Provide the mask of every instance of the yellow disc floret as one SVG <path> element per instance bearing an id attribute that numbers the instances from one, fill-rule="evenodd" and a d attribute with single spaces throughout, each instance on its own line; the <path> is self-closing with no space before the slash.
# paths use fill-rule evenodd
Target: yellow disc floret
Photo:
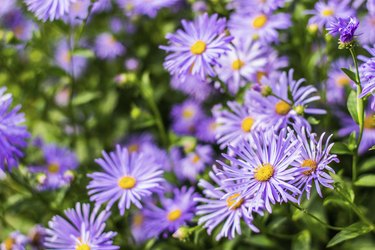
<path id="1" fill-rule="evenodd" d="M 365 120 L 364 121 L 364 128 L 369 129 L 375 129 L 375 115 L 374 114 L 366 116 Z"/>
<path id="2" fill-rule="evenodd" d="M 329 17 L 334 15 L 334 10 L 331 8 L 325 8 L 327 9 L 323 9 L 321 12 L 322 15 L 326 17 Z"/>
<path id="3" fill-rule="evenodd" d="M 234 194 L 230 196 L 226 199 L 227 207 L 230 209 L 234 210 L 238 208 L 243 204 L 244 200 L 242 198 L 240 199 L 237 198 L 241 195 L 239 193 L 235 193 L 237 194 Z"/>
<path id="4" fill-rule="evenodd" d="M 118 186 L 122 188 L 123 189 L 129 189 L 133 188 L 136 184 L 136 182 L 135 178 L 134 178 L 130 176 L 123 176 L 123 177 L 119 179 L 118 184 Z"/>
<path id="5" fill-rule="evenodd" d="M 176 209 L 171 211 L 167 214 L 167 219 L 170 221 L 174 221 L 178 219 L 182 216 L 182 211 L 180 209 Z"/>
<path id="6" fill-rule="evenodd" d="M 206 51 L 206 48 L 207 46 L 205 42 L 201 40 L 196 41 L 191 47 L 190 50 L 192 54 L 196 55 L 200 55 Z"/>
<path id="7" fill-rule="evenodd" d="M 252 127 L 254 123 L 254 119 L 251 117 L 247 117 L 243 119 L 241 125 L 241 129 L 245 132 L 250 132 Z"/>
<path id="8" fill-rule="evenodd" d="M 274 172 L 274 168 L 271 164 L 267 163 L 258 167 L 255 171 L 254 178 L 259 181 L 267 181 L 273 176 Z"/>
<path id="9" fill-rule="evenodd" d="M 252 24 L 255 29 L 259 29 L 263 27 L 266 23 L 268 20 L 266 15 L 262 14 L 258 16 L 253 19 L 253 23 Z"/>
<path id="10" fill-rule="evenodd" d="M 90 246 L 87 244 L 80 244 L 76 246 L 76 250 L 90 250 Z"/>
<path id="11" fill-rule="evenodd" d="M 315 160 L 309 159 L 307 159 L 302 162 L 301 167 L 307 168 L 311 168 L 310 169 L 303 172 L 303 174 L 308 176 L 312 174 L 316 170 L 317 166 L 317 162 Z"/>
<path id="12" fill-rule="evenodd" d="M 59 164 L 53 163 L 52 163 L 48 165 L 48 172 L 51 173 L 58 173 L 60 169 L 60 168 Z"/>
<path id="13" fill-rule="evenodd" d="M 282 101 L 277 102 L 275 106 L 275 110 L 277 114 L 281 115 L 285 115 L 288 114 L 291 109 L 292 108 L 290 104 L 286 102 L 281 100 Z"/>
<path id="14" fill-rule="evenodd" d="M 233 61 L 232 65 L 232 69 L 235 70 L 240 70 L 245 64 L 242 60 L 238 59 L 234 61 Z"/>

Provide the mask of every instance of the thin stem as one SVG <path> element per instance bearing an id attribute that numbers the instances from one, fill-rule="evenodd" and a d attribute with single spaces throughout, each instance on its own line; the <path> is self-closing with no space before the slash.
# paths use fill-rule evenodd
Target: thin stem
<path id="1" fill-rule="evenodd" d="M 364 127 L 364 103 L 362 98 L 360 98 L 361 92 L 362 92 L 362 88 L 360 80 L 358 65 L 358 62 L 355 51 L 352 47 L 349 50 L 351 54 L 355 67 L 356 71 L 356 75 L 357 95 L 357 106 L 356 104 L 358 117 L 359 126 L 360 130 L 357 142 L 357 146 L 354 154 L 353 154 L 352 175 L 352 179 L 353 183 L 357 178 L 357 174 L 358 150 L 362 139 Z"/>
<path id="2" fill-rule="evenodd" d="M 330 225 L 327 223 L 323 221 L 316 216 L 310 213 L 304 208 L 303 208 L 296 204 L 292 203 L 291 204 L 291 205 L 303 212 L 305 214 L 306 214 L 321 224 L 325 227 L 330 229 L 340 231 L 344 229 L 344 227 L 338 227 Z"/>
<path id="3" fill-rule="evenodd" d="M 273 93 L 270 95 L 273 96 L 278 99 L 290 105 L 292 105 L 290 102 L 277 95 Z"/>

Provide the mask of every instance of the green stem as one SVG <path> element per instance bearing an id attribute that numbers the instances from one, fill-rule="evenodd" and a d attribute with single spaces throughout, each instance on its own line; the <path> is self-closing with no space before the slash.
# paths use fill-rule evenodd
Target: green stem
<path id="1" fill-rule="evenodd" d="M 356 71 L 357 103 L 356 107 L 357 107 L 358 120 L 360 131 L 358 136 L 356 149 L 353 155 L 352 174 L 352 181 L 354 182 L 357 178 L 357 172 L 358 152 L 359 146 L 361 142 L 363 134 L 364 126 L 364 102 L 362 98 L 360 98 L 360 97 L 362 90 L 359 73 L 358 62 L 354 48 L 350 48 L 349 50 L 351 54 L 355 67 Z"/>
<path id="2" fill-rule="evenodd" d="M 318 222 L 325 227 L 330 229 L 340 231 L 344 229 L 344 227 L 338 227 L 330 225 L 320 219 L 316 216 L 310 213 L 304 208 L 303 208 L 296 204 L 292 203 L 289 203 L 293 206 L 298 209 L 305 214 L 306 214 Z"/>

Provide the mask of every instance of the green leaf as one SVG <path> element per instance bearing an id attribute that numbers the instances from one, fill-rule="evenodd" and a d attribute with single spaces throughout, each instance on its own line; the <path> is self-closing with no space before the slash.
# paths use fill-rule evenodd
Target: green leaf
<path id="1" fill-rule="evenodd" d="M 357 101 L 356 92 L 353 90 L 352 90 L 349 95 L 347 102 L 347 107 L 351 116 L 356 123 L 359 124 L 358 119 L 357 107 L 356 106 Z"/>
<path id="2" fill-rule="evenodd" d="M 312 117 L 308 117 L 308 119 L 307 119 L 310 124 L 313 125 L 318 125 L 320 122 L 320 120 L 315 119 L 317 118 Z"/>
<path id="3" fill-rule="evenodd" d="M 305 231 L 302 231 L 293 239 L 292 244 L 292 250 L 310 250 L 311 248 L 311 235 L 309 231 L 307 230 L 303 230 Z"/>
<path id="4" fill-rule="evenodd" d="M 92 50 L 88 49 L 77 49 L 75 50 L 74 50 L 72 54 L 76 56 L 79 56 L 87 58 L 94 58 L 95 56 L 94 52 Z"/>
<path id="5" fill-rule="evenodd" d="M 373 170 L 374 168 L 375 170 L 375 158 L 371 158 L 367 160 L 360 166 L 359 170 L 361 173 Z"/>
<path id="6" fill-rule="evenodd" d="M 368 150 L 371 151 L 375 150 L 375 145 L 373 146 Z"/>
<path id="7" fill-rule="evenodd" d="M 343 155 L 348 154 L 352 154 L 352 152 L 344 143 L 336 142 L 332 148 L 330 152 L 334 154 Z"/>
<path id="8" fill-rule="evenodd" d="M 350 183 L 342 179 L 339 175 L 330 173 L 334 181 L 334 187 L 338 194 L 342 197 L 348 201 L 349 201 L 352 203 L 354 202 L 355 196 L 354 192 Z"/>
<path id="9" fill-rule="evenodd" d="M 352 81 L 357 82 L 356 78 L 356 74 L 352 71 L 348 69 L 344 68 L 341 68 L 341 69 Z"/>
<path id="10" fill-rule="evenodd" d="M 346 207 L 346 208 L 351 206 L 348 202 L 344 200 L 340 197 L 335 196 L 332 196 L 325 198 L 323 204 L 325 206 L 332 205 L 330 204 L 335 205 L 337 205 L 342 207 Z"/>
<path id="11" fill-rule="evenodd" d="M 72 104 L 75 106 L 77 106 L 88 103 L 89 102 L 100 97 L 100 93 L 98 92 L 85 92 L 81 94 L 80 94 L 73 98 Z"/>
<path id="12" fill-rule="evenodd" d="M 347 240 L 355 238 L 359 236 L 367 233 L 371 231 L 372 229 L 371 227 L 361 222 L 357 222 L 347 227 L 340 232 L 335 235 L 328 243 L 327 247 L 331 247 L 337 245 L 337 244 Z"/>
<path id="13" fill-rule="evenodd" d="M 357 186 L 368 187 L 375 187 L 375 174 L 368 174 L 370 175 L 366 175 L 359 177 L 359 179 L 353 184 Z"/>

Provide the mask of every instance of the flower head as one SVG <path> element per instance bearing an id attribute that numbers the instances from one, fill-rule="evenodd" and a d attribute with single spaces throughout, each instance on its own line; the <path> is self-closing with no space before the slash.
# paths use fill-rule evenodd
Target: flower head
<path id="1" fill-rule="evenodd" d="M 351 61 L 343 58 L 339 58 L 339 59 L 333 62 L 330 69 L 328 74 L 327 87 L 327 101 L 332 104 L 341 104 L 341 105 L 346 103 L 346 89 L 351 88 L 355 84 L 341 69 L 352 65 Z"/>
<path id="2" fill-rule="evenodd" d="M 245 140 L 236 148 L 232 148 L 233 152 L 233 157 L 225 154 L 223 156 L 230 161 L 229 165 L 223 162 L 219 162 L 223 167 L 222 174 L 227 177 L 223 182 L 222 186 L 232 190 L 236 190 L 225 196 L 226 198 L 236 193 L 240 193 L 240 198 L 251 197 L 254 199 L 264 201 L 265 208 L 270 212 L 272 212 L 271 204 L 278 202 L 285 202 L 289 201 L 296 202 L 295 196 L 302 192 L 288 182 L 293 181 L 300 170 L 292 165 L 298 158 L 300 150 L 300 144 L 293 133 L 284 129 L 277 135 L 273 132 L 265 133 L 255 132 L 250 135 L 252 144 L 249 140 Z M 254 209 L 259 209 L 259 204 Z"/>
<path id="3" fill-rule="evenodd" d="M 13 231 L 0 245 L 0 248 L 6 250 L 24 250 L 26 249 L 26 245 L 28 242 L 28 240 L 26 236 L 17 231 Z"/>
<path id="4" fill-rule="evenodd" d="M 96 172 L 87 175 L 92 179 L 87 187 L 89 190 L 90 199 L 100 205 L 108 201 L 107 207 L 111 207 L 118 200 L 118 206 L 121 215 L 124 215 L 125 209 L 129 209 L 132 203 L 139 208 L 142 207 L 141 202 L 141 198 L 151 195 L 154 190 L 158 188 L 160 184 L 163 180 L 161 166 L 157 164 L 154 160 L 141 153 L 129 153 L 128 149 L 117 145 L 116 147 L 116 151 L 110 153 L 102 152 L 103 158 L 94 160 L 102 167 L 103 172 Z"/>
<path id="5" fill-rule="evenodd" d="M 69 47 L 68 41 L 64 40 L 61 40 L 58 44 L 55 53 L 55 61 L 57 65 L 70 74 L 76 77 L 80 77 L 87 65 L 87 60 L 85 57 L 77 55 L 73 55 L 72 52 Z"/>
<path id="6" fill-rule="evenodd" d="M 151 202 L 147 203 L 144 210 L 145 234 L 149 237 L 154 237 L 158 236 L 163 233 L 166 237 L 169 233 L 173 233 L 179 228 L 185 225 L 193 219 L 195 213 L 196 207 L 196 201 L 194 201 L 194 198 L 199 196 L 195 192 L 193 187 L 187 188 L 188 187 L 183 187 L 180 189 L 175 188 L 173 191 L 173 198 L 160 197 L 160 202 L 161 206 L 158 206 Z"/>
<path id="7" fill-rule="evenodd" d="M 102 33 L 96 38 L 95 45 L 95 52 L 97 56 L 101 59 L 113 59 L 121 55 L 125 52 L 125 47 L 119 42 L 116 39 L 112 34 L 108 33 Z"/>
<path id="8" fill-rule="evenodd" d="M 33 166 L 29 167 L 31 172 L 39 174 L 39 187 L 42 191 L 47 189 L 51 190 L 56 189 L 69 184 L 73 177 L 71 171 L 78 167 L 78 161 L 75 153 L 65 148 L 52 144 L 42 145 L 42 149 L 44 158 L 44 164 L 40 166 Z"/>
<path id="9" fill-rule="evenodd" d="M 26 129 L 26 126 L 19 125 L 25 121 L 23 113 L 19 113 L 21 106 L 17 106 L 11 109 L 11 106 L 13 99 L 11 94 L 5 94 L 6 88 L 2 87 L 0 90 L 0 170 L 10 170 L 18 164 L 18 159 L 23 156 L 21 149 L 27 145 L 26 140 L 30 136 Z"/>
<path id="10" fill-rule="evenodd" d="M 201 79 L 205 79 L 207 75 L 214 76 L 215 74 L 213 66 L 218 64 L 217 59 L 224 54 L 230 49 L 229 44 L 233 37 L 227 35 L 225 31 L 226 25 L 226 20 L 223 18 L 218 18 L 217 14 L 210 16 L 206 13 L 191 22 L 182 19 L 183 30 L 179 30 L 174 34 L 169 34 L 165 37 L 169 40 L 169 46 L 161 46 L 160 48 L 168 52 L 172 52 L 166 58 L 164 66 L 172 75 L 176 75 L 184 77 L 190 74 L 199 76 Z"/>
<path id="11" fill-rule="evenodd" d="M 375 90 L 375 57 L 371 58 L 365 63 L 360 66 L 360 72 L 361 84 L 363 85 L 363 89 L 360 97 L 364 97 L 371 93 L 374 94 Z"/>
<path id="12" fill-rule="evenodd" d="M 134 15 L 146 15 L 150 17 L 155 17 L 160 9 L 165 8 L 170 8 L 177 4 L 180 0 L 151 0 L 153 1 L 147 0 L 117 0 L 118 5 L 124 10 L 126 14 L 131 16 Z"/>
<path id="13" fill-rule="evenodd" d="M 329 165 L 333 162 L 339 162 L 338 158 L 334 154 L 330 154 L 330 151 L 334 144 L 329 142 L 332 135 L 323 143 L 325 133 L 320 136 L 319 140 L 316 139 L 316 134 L 309 131 L 304 128 L 297 129 L 298 138 L 302 145 L 301 152 L 301 157 L 296 162 L 296 166 L 305 169 L 304 171 L 299 173 L 291 183 L 297 187 L 302 191 L 300 198 L 300 200 L 302 196 L 306 191 L 307 198 L 310 199 L 311 189 L 313 182 L 318 193 L 322 198 L 322 196 L 320 185 L 332 189 L 333 178 L 327 173 L 336 173 Z"/>
<path id="14" fill-rule="evenodd" d="M 29 11 L 33 12 L 38 18 L 44 21 L 50 20 L 51 21 L 56 20 L 54 19 L 59 19 L 68 13 L 71 4 L 77 0 L 24 0 L 26 4 L 28 7 Z"/>
<path id="15" fill-rule="evenodd" d="M 202 110 L 201 105 L 192 99 L 188 99 L 181 104 L 175 105 L 172 110 L 171 114 L 173 122 L 172 127 L 175 133 L 182 135 L 190 135 L 194 134 L 197 130 L 197 126 L 199 125 L 198 121 L 200 121 L 204 116 Z"/>
<path id="16" fill-rule="evenodd" d="M 217 235 L 215 240 L 219 240 L 223 237 L 234 238 L 236 234 L 241 234 L 241 220 L 243 220 L 250 229 L 255 232 L 260 232 L 253 224 L 253 219 L 252 212 L 254 211 L 261 214 L 262 204 L 256 205 L 255 202 L 262 202 L 262 200 L 255 200 L 248 197 L 240 198 L 240 193 L 235 193 L 236 189 L 232 190 L 232 189 L 223 188 L 221 189 L 217 188 L 210 183 L 204 180 L 200 180 L 199 186 L 203 188 L 204 198 L 202 197 L 195 198 L 195 201 L 202 203 L 201 205 L 197 206 L 197 215 L 200 216 L 198 224 L 206 228 L 209 234 L 223 222 L 223 226 Z M 214 171 L 209 174 L 212 180 L 220 187 L 221 187 L 224 178 L 215 175 L 218 171 L 214 166 Z M 230 195 L 226 199 L 222 199 L 229 193 Z M 259 207 L 256 211 L 255 207 Z"/>
<path id="17" fill-rule="evenodd" d="M 339 39 L 341 44 L 348 44 L 352 42 L 354 38 L 354 34 L 359 25 L 359 20 L 355 17 L 351 17 L 347 18 L 339 18 L 335 21 L 330 23 L 327 28 L 327 29 L 331 35 L 339 35 L 340 37 Z"/>
<path id="18" fill-rule="evenodd" d="M 86 18 L 88 18 L 90 3 L 92 2 L 89 0 L 75 0 L 77 1 L 71 3 L 69 10 L 69 12 L 63 18 L 64 21 L 72 25 L 78 25 L 82 23 Z"/>
<path id="19" fill-rule="evenodd" d="M 106 224 L 105 223 L 110 215 L 108 211 L 99 212 L 100 207 L 98 206 L 91 210 L 89 204 L 83 204 L 77 203 L 74 209 L 69 209 L 65 210 L 66 219 L 59 216 L 54 216 L 48 224 L 47 234 L 45 242 L 45 247 L 49 249 L 84 250 L 116 250 L 120 247 L 113 245 L 113 238 L 117 234 L 114 232 L 104 232 Z"/>
<path id="20" fill-rule="evenodd" d="M 191 98 L 199 102 L 202 102 L 211 96 L 214 92 L 213 88 L 212 87 L 207 80 L 203 80 L 198 76 L 191 75 L 187 75 L 187 76 L 182 78 L 177 76 L 178 75 L 174 75 L 171 79 L 171 87 L 182 92 L 186 94 Z"/>

